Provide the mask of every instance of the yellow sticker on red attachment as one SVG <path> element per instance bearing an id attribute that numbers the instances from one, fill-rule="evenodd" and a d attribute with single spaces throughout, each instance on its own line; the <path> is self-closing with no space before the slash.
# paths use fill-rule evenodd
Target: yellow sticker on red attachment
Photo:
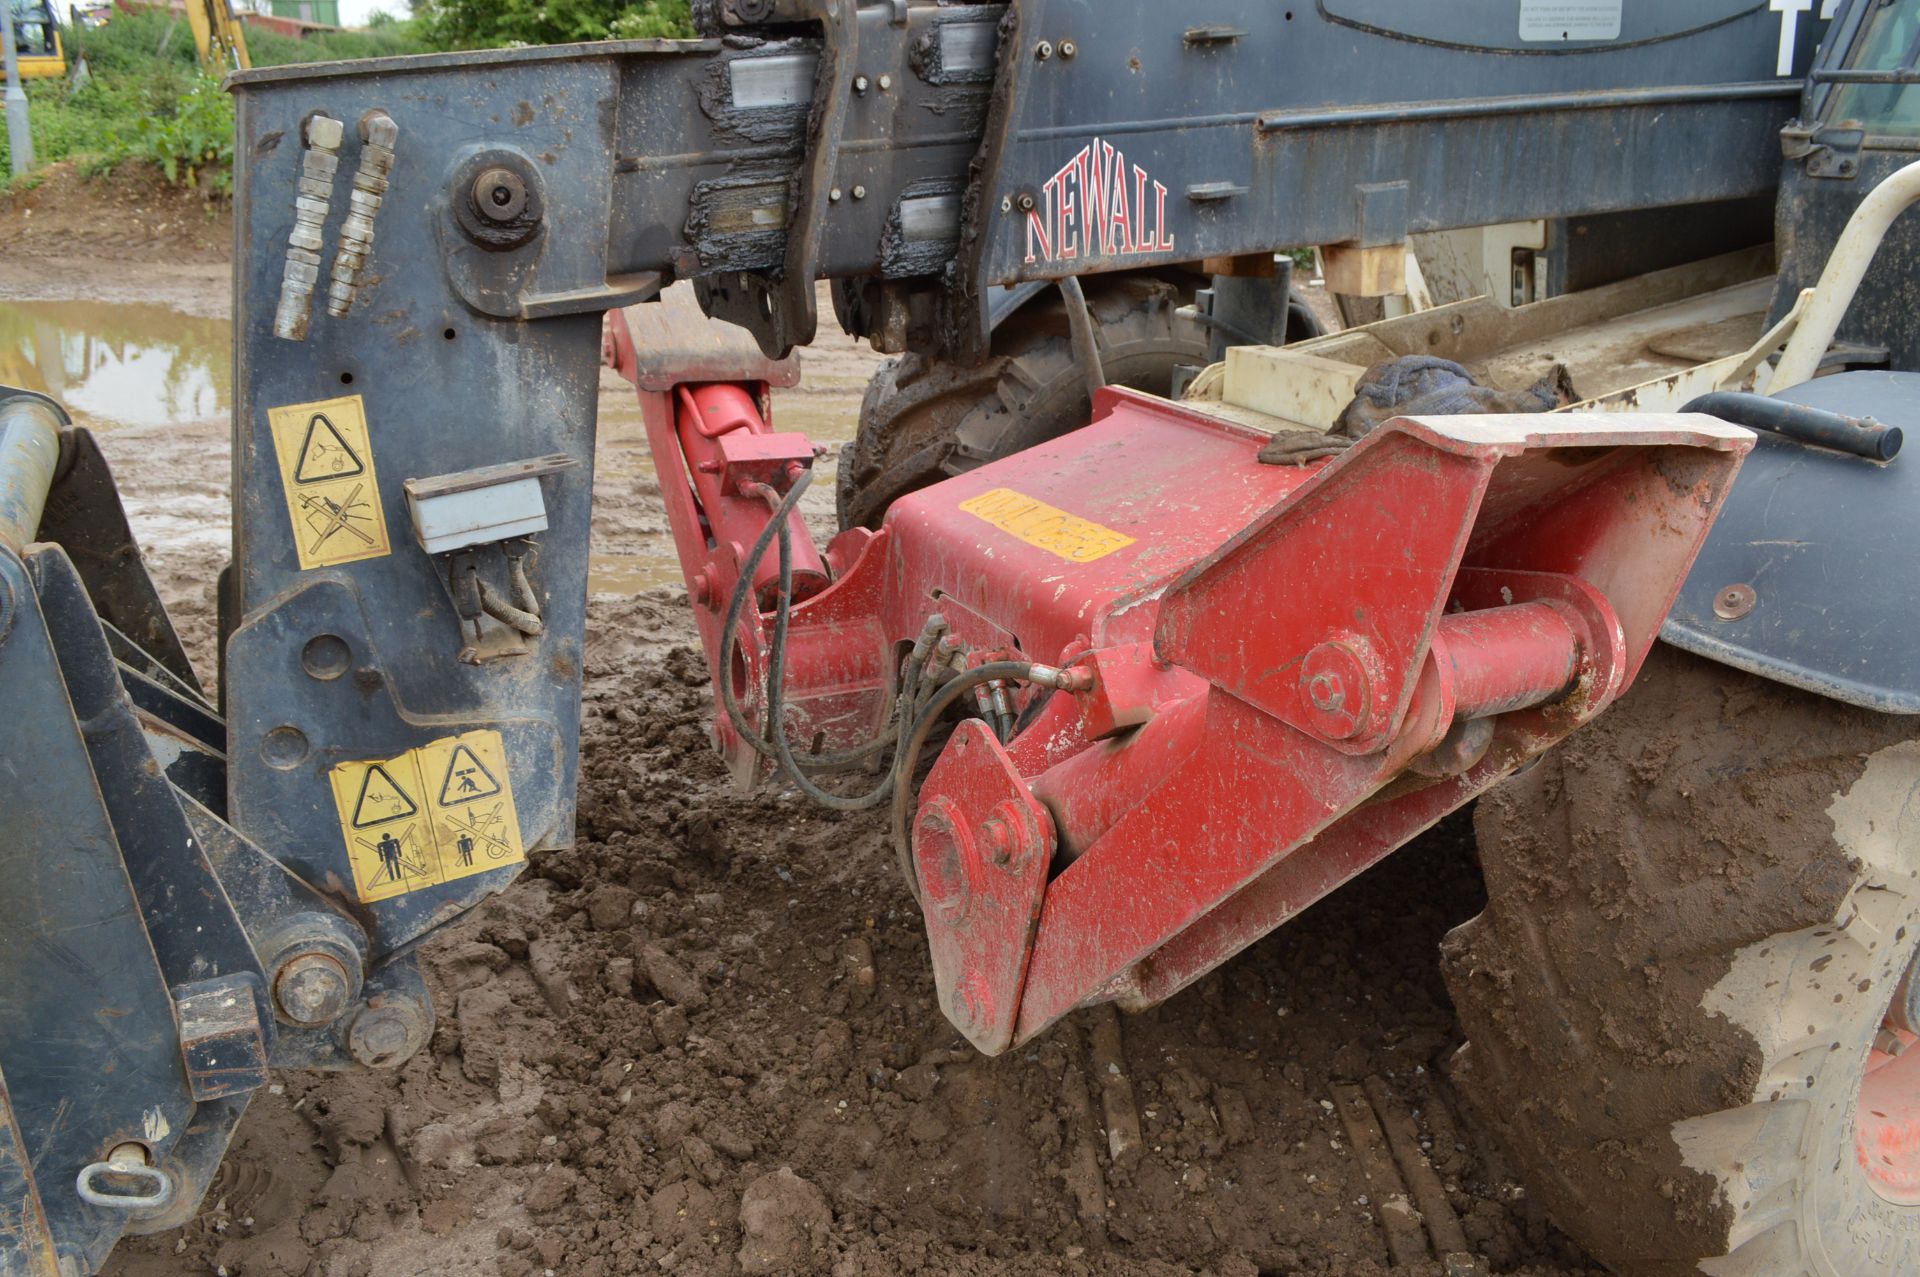
<path id="1" fill-rule="evenodd" d="M 963 502 L 958 507 L 1026 543 L 1074 563 L 1089 563 L 1134 543 L 1133 538 L 1008 488 L 997 488 Z"/>
<path id="2" fill-rule="evenodd" d="M 269 409 L 268 415 L 301 570 L 387 556 L 390 546 L 361 395 Z"/>
<path id="3" fill-rule="evenodd" d="M 432 742 L 393 758 L 344 762 L 331 769 L 330 780 L 341 829 L 352 868 L 356 897 L 366 904 L 525 861 L 502 737 L 497 731 L 478 730 Z"/>

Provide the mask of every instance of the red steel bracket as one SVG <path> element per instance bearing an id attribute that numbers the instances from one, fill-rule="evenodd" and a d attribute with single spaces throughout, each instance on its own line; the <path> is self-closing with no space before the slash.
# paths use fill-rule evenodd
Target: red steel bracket
<path id="1" fill-rule="evenodd" d="M 913 831 L 913 847 L 939 1000 L 949 1019 L 980 1051 L 996 1055 L 1012 1044 L 1021 993 L 1055 842 L 1053 821 L 1031 794 L 1002 745 L 981 720 L 968 720 L 960 725 L 926 781 Z"/>

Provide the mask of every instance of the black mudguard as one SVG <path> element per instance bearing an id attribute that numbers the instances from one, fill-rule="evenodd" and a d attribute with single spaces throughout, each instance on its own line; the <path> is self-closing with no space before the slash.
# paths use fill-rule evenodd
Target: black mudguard
<path id="1" fill-rule="evenodd" d="M 1920 457 L 1902 456 L 1885 465 L 1761 434 L 1661 634 L 1683 650 L 1841 701 L 1889 713 L 1920 714 L 1920 553 Z M 1911 436 L 1920 428 L 1920 373 L 1853 370 L 1782 391 L 1776 398 L 1899 426 Z"/>

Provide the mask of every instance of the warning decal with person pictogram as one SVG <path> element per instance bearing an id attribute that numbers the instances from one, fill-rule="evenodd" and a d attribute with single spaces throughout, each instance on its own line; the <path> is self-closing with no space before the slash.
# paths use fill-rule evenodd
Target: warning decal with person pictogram
<path id="1" fill-rule="evenodd" d="M 488 798 L 500 792 L 500 783 L 474 753 L 464 745 L 455 747 L 440 785 L 438 803 L 442 806 L 453 806 Z"/>
<path id="2" fill-rule="evenodd" d="M 526 861 L 503 738 L 498 731 L 480 730 L 438 740 L 390 758 L 351 761 L 336 765 L 328 774 L 358 900 L 370 903 Z"/>

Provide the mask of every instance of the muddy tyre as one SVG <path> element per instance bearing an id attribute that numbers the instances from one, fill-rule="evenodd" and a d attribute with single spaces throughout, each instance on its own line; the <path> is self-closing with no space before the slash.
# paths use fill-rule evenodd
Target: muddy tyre
<path id="1" fill-rule="evenodd" d="M 1455 1080 L 1503 1146 L 1520 1178 L 1564 1230 L 1621 1274 L 1865 1277 L 1920 1271 L 1920 1145 L 1909 1142 L 1920 1105 L 1920 1047 L 1891 1056 L 1876 1048 L 1915 1043 L 1882 1023 L 1920 939 L 1920 720 L 1870 714 L 1659 646 L 1625 701 L 1530 771 L 1481 800 L 1476 825 L 1490 901 L 1485 912 L 1447 937 L 1444 965 L 1468 1040 L 1455 1061 Z"/>
<path id="2" fill-rule="evenodd" d="M 911 491 L 1060 435 L 1087 422 L 1091 406 L 1084 375 L 1075 364 L 1064 307 L 1056 290 L 1047 290 L 1001 324 L 994 334 L 994 353 L 981 367 L 966 369 L 911 353 L 889 362 L 868 385 L 857 434 L 841 458 L 836 488 L 841 527 L 878 527 L 892 502 Z M 1176 309 L 1190 302 L 1199 281 L 1190 275 L 1127 275 L 1083 279 L 1107 383 L 1166 395 L 1178 365 L 1205 363 L 1207 336 L 1200 324 L 1177 317 Z"/>

